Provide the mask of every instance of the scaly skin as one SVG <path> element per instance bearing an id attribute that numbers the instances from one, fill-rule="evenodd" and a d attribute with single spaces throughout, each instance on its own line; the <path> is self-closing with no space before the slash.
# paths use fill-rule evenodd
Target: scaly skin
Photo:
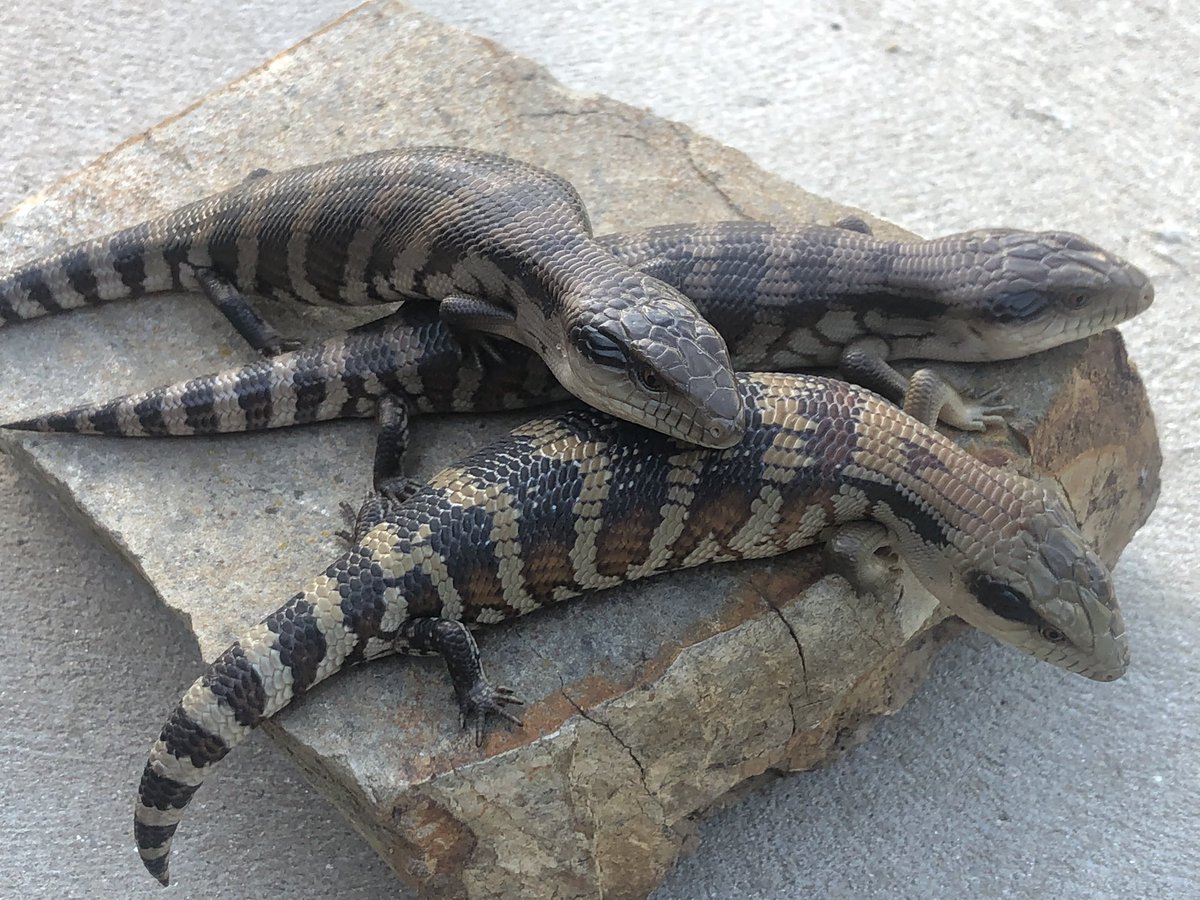
<path id="1" fill-rule="evenodd" d="M 929 241 L 885 242 L 846 228 L 733 222 L 708 225 L 679 225 L 599 238 L 600 243 L 627 265 L 650 272 L 687 295 L 724 338 L 736 369 L 788 370 L 858 360 L 857 370 L 877 366 L 870 387 L 898 402 L 905 398 L 906 381 L 884 364 L 887 359 L 986 360 L 1007 359 L 1094 334 L 1143 311 L 1154 298 L 1150 281 L 1135 267 L 1077 236 L 1054 232 L 979 231 Z M 128 436 L 210 434 L 282 426 L 337 417 L 372 415 L 379 396 L 405 396 L 415 411 L 486 411 L 521 407 L 561 396 L 539 358 L 510 346 L 502 352 L 503 368 L 487 356 L 449 349 L 459 341 L 429 310 L 418 306 L 377 324 L 274 359 L 97 404 L 90 404 L 10 423 L 9 428 Z M 967 405 L 951 424 L 961 428 L 986 424 L 994 407 L 966 402 L 948 390 L 947 403 Z"/>
<path id="2" fill-rule="evenodd" d="M 221 372 L 112 400 L 4 425 L 14 429 L 122 436 L 190 436 L 253 431 L 344 418 L 375 416 L 381 397 L 401 397 L 413 414 L 479 412 L 518 409 L 568 397 L 539 358 L 523 346 L 501 339 L 462 342 L 429 303 L 403 307 L 392 316 L 308 347 Z"/>
<path id="3" fill-rule="evenodd" d="M 595 242 L 583 202 L 566 180 L 529 164 L 461 148 L 420 148 L 375 153 L 281 173 L 255 175 L 229 190 L 148 222 L 32 262 L 0 278 L 0 321 L 12 322 L 117 299 L 178 290 L 203 291 L 253 344 L 270 355 L 285 345 L 246 303 L 244 293 L 316 304 L 362 305 L 418 298 L 442 301 L 443 316 L 524 344 L 539 355 L 565 388 L 595 407 L 703 446 L 724 447 L 738 441 L 743 416 L 724 341 L 679 292 L 617 261 Z"/>
<path id="4" fill-rule="evenodd" d="M 892 360 L 992 361 L 1021 357 L 1106 330 L 1147 309 L 1155 297 L 1151 281 L 1137 267 L 1080 236 L 1066 232 L 1033 232 L 998 228 L 978 230 L 926 240 L 880 240 L 857 227 L 792 226 L 753 222 L 670 225 L 600 237 L 599 242 L 622 262 L 649 273 L 682 291 L 721 333 L 741 368 L 767 367 L 766 359 L 792 367 L 837 366 L 846 347 L 869 337 L 883 341 L 882 358 Z"/>
<path id="5" fill-rule="evenodd" d="M 587 409 L 529 422 L 423 485 L 406 484 L 396 500 L 375 498 L 363 508 L 353 547 L 213 662 L 169 717 L 146 762 L 135 812 L 135 838 L 147 869 L 166 885 L 170 843 L 183 811 L 211 768 L 254 727 L 346 665 L 394 652 L 439 652 L 446 659 L 462 715 L 481 733 L 488 716 L 508 717 L 513 691 L 486 682 L 469 628 L 500 622 L 582 593 L 705 563 L 778 555 L 870 521 L 935 598 L 965 620 L 1032 655 L 1099 681 L 1117 679 L 1127 669 L 1128 649 L 1108 570 L 1085 542 L 1061 499 L 1033 481 L 984 465 L 949 440 L 869 392 L 820 377 L 763 374 L 738 376 L 749 425 L 739 444 L 724 450 L 697 449 Z"/>

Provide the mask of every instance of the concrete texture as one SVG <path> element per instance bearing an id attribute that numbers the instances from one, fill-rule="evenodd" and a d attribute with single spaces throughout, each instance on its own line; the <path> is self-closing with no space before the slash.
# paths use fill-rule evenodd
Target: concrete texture
<path id="1" fill-rule="evenodd" d="M 1157 275 L 1160 301 L 1150 315 L 1126 330 L 1158 407 L 1166 455 L 1164 496 L 1155 518 L 1127 553 L 1117 575 L 1137 654 L 1130 678 L 1112 687 L 1080 684 L 975 637 L 956 644 L 917 700 L 848 760 L 822 773 L 776 782 L 702 826 L 700 852 L 672 873 L 659 895 L 956 896 L 968 891 L 990 895 L 1187 896 L 1196 892 L 1198 763 L 1184 743 L 1197 725 L 1197 622 L 1192 599 L 1200 578 L 1191 556 L 1197 486 L 1187 467 L 1195 458 L 1195 395 L 1170 388 L 1188 382 L 1199 330 L 1189 297 L 1197 268 L 1194 171 L 1183 164 L 1184 136 L 1196 134 L 1196 24 L 1145 4 L 1062 5 L 1035 20 L 1001 10 L 932 12 L 933 4 L 805 10 L 787 3 L 747 18 L 742 4 L 709 5 L 674 19 L 616 5 L 523 4 L 524 18 L 503 4 L 461 3 L 433 12 L 468 16 L 485 9 L 505 43 L 548 62 L 601 61 L 577 86 L 610 91 L 697 123 L 808 187 L 858 203 L 928 234 L 986 222 L 1073 227 L 1123 251 Z M 73 543 L 63 564 L 59 535 L 71 531 L 15 486 L 3 532 L 33 539 L 10 552 L 23 576 L 6 581 L 9 639 L 1 699 L 18 726 L 9 739 L 15 759 L 36 760 L 4 783 L 5 880 L 26 895 L 151 894 L 122 855 L 129 786 L 87 767 L 115 753 L 113 768 L 130 771 L 146 703 L 168 704 L 185 675 L 163 673 L 169 686 L 156 698 L 139 673 L 103 662 L 130 630 L 153 621 L 153 605 L 114 574 L 89 574 L 99 555 Z M 221 872 L 220 853 L 192 836 L 191 850 L 212 866 L 199 896 L 299 891 L 328 895 L 350 882 L 367 896 L 391 890 L 389 875 L 371 859 L 354 866 L 355 839 L 334 850 L 337 828 L 319 824 L 320 804 L 291 811 L 246 810 L 249 829 L 276 836 L 279 849 L 247 872 Z M 52 104 L 38 97 L 71 97 L 68 110 L 136 89 L 113 62 L 136 34 L 142 89 L 151 94 L 191 62 L 178 42 L 153 43 L 157 32 L 101 16 L 86 45 L 113 48 L 96 84 L 54 82 L 73 37 L 31 56 L 27 30 L 54 24 L 23 19 L 5 26 L 0 72 L 39 71 L 20 98 L 29 110 Z M 218 781 L 235 797 L 234 767 L 246 771 L 250 796 L 278 775 L 243 752 Z M 117 735 L 80 733 L 72 711 L 108 703 Z M 32 674 L 71 686 L 66 700 L 41 698 Z M 27 136 L 30 159 L 47 152 L 62 126 Z M 58 757 L 54 735 L 75 735 L 84 749 Z M 38 827 L 70 849 L 45 856 Z M 85 9 L 71 9 L 64 22 L 87 21 Z M 67 766 L 67 776 L 46 777 L 54 761 Z M 560 29 L 552 40 L 538 36 L 545 22 Z M 92 605 L 63 602 L 73 596 L 97 598 Z M 116 787 L 100 802 L 94 784 Z M 199 809 L 210 827 L 220 812 Z M 62 666 L 36 665 L 38 652 Z M 194 650 L 182 671 L 195 672 Z"/>

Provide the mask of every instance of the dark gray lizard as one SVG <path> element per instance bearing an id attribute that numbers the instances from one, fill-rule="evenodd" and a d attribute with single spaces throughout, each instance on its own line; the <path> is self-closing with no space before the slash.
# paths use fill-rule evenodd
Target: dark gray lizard
<path id="1" fill-rule="evenodd" d="M 1022 357 L 1100 332 L 1146 310 L 1154 299 L 1153 284 L 1140 269 L 1079 235 L 1060 231 L 1033 232 L 1003 228 L 982 229 L 926 240 L 886 240 L 875 238 L 862 220 L 846 218 L 833 227 L 777 225 L 753 222 L 669 225 L 598 238 L 617 258 L 681 290 L 722 334 L 739 369 L 793 369 L 839 366 L 844 376 L 897 401 L 913 386 L 887 364 L 889 360 L 993 361 Z M 961 430 L 980 430 L 995 418 L 987 406 L 958 396 L 928 372 L 915 391 L 944 399 L 941 420 Z"/>
<path id="2" fill-rule="evenodd" d="M 942 420 L 958 428 L 980 430 L 1003 408 L 962 398 L 924 368 L 911 384 L 887 364 L 889 359 L 998 360 L 1024 355 L 1102 331 L 1144 310 L 1153 300 L 1152 284 L 1137 268 L 1080 237 L 1062 232 L 979 231 L 927 241 L 883 241 L 851 228 L 730 222 L 671 226 L 597 238 L 618 259 L 684 292 L 726 340 L 735 368 L 782 370 L 840 365 L 845 375 L 901 403 L 924 422 Z M 462 343 L 425 305 L 406 304 L 397 315 L 295 353 L 109 401 L 28 418 L 4 426 L 18 429 L 126 435 L 188 435 L 255 430 L 341 417 L 373 415 L 380 396 L 401 396 L 415 412 L 460 412 L 518 408 L 562 395 L 536 356 L 506 342 L 489 341 L 483 354 L 477 342 Z"/>
<path id="3" fill-rule="evenodd" d="M 245 293 L 316 304 L 364 305 L 420 298 L 441 301 L 442 318 L 530 346 L 567 390 L 599 409 L 704 446 L 723 447 L 736 442 L 744 425 L 724 341 L 679 292 L 617 261 L 595 241 L 583 202 L 568 181 L 532 165 L 462 148 L 419 148 L 380 152 L 275 174 L 256 174 L 231 189 L 154 220 L 29 263 L 0 277 L 0 321 L 11 322 L 122 298 L 180 290 L 203 291 L 255 347 L 271 355 L 286 345 L 246 302 Z"/>
<path id="4" fill-rule="evenodd" d="M 702 450 L 585 408 L 530 422 L 421 485 L 389 475 L 385 493 L 364 505 L 350 549 L 209 665 L 168 718 L 144 768 L 134 813 L 135 840 L 146 868 L 166 885 L 171 841 L 186 806 L 210 771 L 249 731 L 346 665 L 394 653 L 438 653 L 444 656 L 464 722 L 474 725 L 479 742 L 489 716 L 512 719 L 513 691 L 487 682 L 469 629 L 509 619 L 582 593 L 704 563 L 774 556 L 828 538 L 834 555 L 869 581 L 879 547 L 892 547 L 931 594 L 964 620 L 1036 657 L 1099 681 L 1118 679 L 1128 666 L 1128 648 L 1108 569 L 1084 541 L 1064 501 L 1032 480 L 981 463 L 944 437 L 868 391 L 814 376 L 738 375 L 749 424 L 739 444 L 724 450 Z"/>

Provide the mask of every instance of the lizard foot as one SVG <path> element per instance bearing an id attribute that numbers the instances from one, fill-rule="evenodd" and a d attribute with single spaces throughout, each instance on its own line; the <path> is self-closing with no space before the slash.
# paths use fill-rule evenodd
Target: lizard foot
<path id="1" fill-rule="evenodd" d="M 965 431 L 984 431 L 989 425 L 1006 425 L 1005 414 L 1013 412 L 1015 408 L 1004 403 L 998 389 L 990 389 L 974 399 L 965 398 L 932 369 L 924 368 L 914 373 L 909 380 L 903 402 L 904 410 L 925 424 L 934 427 L 940 421 L 954 428 Z"/>
<path id="2" fill-rule="evenodd" d="M 353 546 L 356 542 L 358 512 L 353 505 L 343 499 L 339 504 L 339 512 L 345 527 L 335 531 L 333 534 L 349 546 Z"/>
<path id="3" fill-rule="evenodd" d="M 1004 425 L 1009 417 L 1017 408 L 1005 402 L 1000 388 L 993 388 L 975 397 L 959 397 L 958 408 L 951 413 L 964 424 L 950 423 L 963 430 L 972 431 L 984 431 L 990 425 Z M 947 408 L 943 406 L 942 415 L 943 420 L 949 421 Z"/>
<path id="4" fill-rule="evenodd" d="M 503 686 L 494 686 L 481 676 L 460 701 L 460 723 L 464 729 L 473 725 L 476 746 L 482 746 L 487 728 L 487 720 L 490 715 L 495 715 L 518 727 L 523 727 L 523 722 L 504 707 L 511 705 L 524 705 L 524 701 L 510 688 Z"/>
<path id="5" fill-rule="evenodd" d="M 827 565 L 831 571 L 843 577 L 857 593 L 870 596 L 883 603 L 897 603 L 903 596 L 903 565 L 885 529 L 877 524 L 863 521 L 850 523 L 835 530 L 826 540 L 825 555 Z"/>

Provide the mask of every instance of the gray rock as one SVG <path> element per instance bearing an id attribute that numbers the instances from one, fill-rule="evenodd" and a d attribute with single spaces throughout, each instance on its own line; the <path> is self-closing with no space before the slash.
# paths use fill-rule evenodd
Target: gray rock
<path id="1" fill-rule="evenodd" d="M 406 881 L 436 896 L 643 896 L 656 885 L 691 835 L 690 818 L 757 775 L 819 766 L 862 739 L 872 719 L 907 701 L 936 648 L 956 629 L 926 593 L 909 583 L 903 604 L 891 610 L 852 595 L 839 580 L 823 577 L 814 552 L 783 559 L 683 573 L 554 609 L 481 637 L 490 674 L 530 699 L 523 731 L 495 732 L 480 752 L 459 732 L 448 683 L 437 661 L 382 663 L 344 674 L 266 727 Z M 228 185 L 258 166 L 276 169 L 397 144 L 457 143 L 510 153 L 560 172 L 580 188 L 599 231 L 664 222 L 745 217 L 827 222 L 850 213 L 757 169 L 744 156 L 637 109 L 565 91 L 534 65 L 391 3 L 369 5 L 12 212 L 0 232 L 0 250 L 13 259 L 126 225 Z M 338 502 L 362 494 L 369 472 L 370 426 L 359 422 L 216 440 L 122 442 L 50 437 L 10 438 L 10 449 L 142 573 L 166 604 L 188 619 L 206 658 L 216 655 L 245 627 L 275 607 L 337 552 Z M 970 444 L 985 459 L 1058 478 L 1110 562 L 1145 518 L 1157 496 L 1159 456 L 1146 398 L 1114 332 L 1025 362 L 949 371 L 962 385 L 1002 382 L 1023 412 L 1008 435 Z M 0 386 L 4 418 L 131 390 L 230 364 L 250 355 L 202 297 L 170 297 L 75 313 L 0 331 L 5 359 L 20 362 Z M 426 475 L 524 416 L 418 423 L 416 473 Z M 290 334 L 325 335 L 350 321 L 344 313 L 279 307 L 267 310 Z M 188 832 L 205 826 L 198 807 L 179 833 L 175 876 L 187 880 Z M 147 746 L 167 710 L 146 710 Z M 903 233 L 875 220 L 880 233 Z"/>

